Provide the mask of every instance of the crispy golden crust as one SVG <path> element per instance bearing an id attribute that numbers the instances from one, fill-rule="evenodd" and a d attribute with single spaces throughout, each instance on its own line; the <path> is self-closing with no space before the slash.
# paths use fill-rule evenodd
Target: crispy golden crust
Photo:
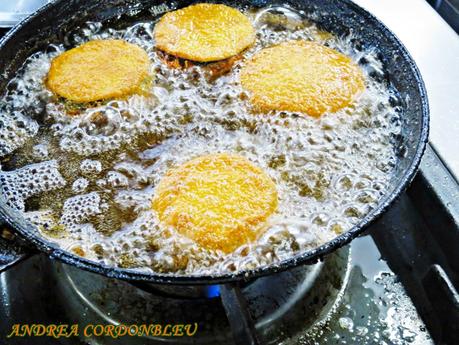
<path id="1" fill-rule="evenodd" d="M 223 153 L 206 155 L 193 159 L 182 165 L 166 173 L 156 188 L 155 196 L 152 201 L 152 207 L 158 214 L 161 221 L 167 225 L 172 226 L 180 233 L 192 239 L 202 246 L 208 249 L 218 249 L 228 253 L 233 251 L 242 245 L 255 239 L 263 229 L 262 225 L 271 214 L 276 210 L 278 200 L 276 186 L 268 175 L 245 158 L 237 155 Z"/>
<path id="2" fill-rule="evenodd" d="M 351 104 L 355 98 L 365 87 L 363 74 L 360 68 L 348 57 L 332 49 L 314 42 L 302 41 L 289 41 L 263 50 L 253 56 L 241 70 L 240 78 L 243 88 L 249 91 L 251 103 L 256 111 L 267 112 L 275 110 L 298 112 L 306 113 L 317 118 L 326 112 L 334 112 Z"/>
<path id="3" fill-rule="evenodd" d="M 143 82 L 148 78 L 150 62 L 147 53 L 139 46 L 120 40 L 93 40 L 67 51 L 53 59 L 51 65 L 46 82 L 47 87 L 57 95 L 75 102 L 88 102 L 123 97 L 138 92 Z"/>
<path id="4" fill-rule="evenodd" d="M 221 60 L 236 55 L 255 42 L 255 31 L 249 19 L 236 9 L 220 4 L 209 4 L 203 3 L 166 13 L 155 26 L 154 34 L 157 47 L 170 54 L 186 59 L 202 62 L 207 62 Z"/>

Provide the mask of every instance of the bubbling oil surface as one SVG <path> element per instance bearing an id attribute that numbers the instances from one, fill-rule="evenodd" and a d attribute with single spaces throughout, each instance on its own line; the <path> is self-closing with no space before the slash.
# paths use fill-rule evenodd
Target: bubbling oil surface
<path id="1" fill-rule="evenodd" d="M 126 99 L 82 106 L 56 99 L 45 87 L 43 82 L 53 57 L 70 47 L 52 45 L 30 57 L 9 85 L 0 105 L 0 137 L 2 164 L 0 191 L 11 206 L 23 212 L 26 218 L 36 225 L 44 237 L 77 254 L 113 266 L 177 275 L 230 273 L 274 263 L 324 243 L 348 230 L 374 207 L 386 192 L 396 161 L 393 137 L 401 131 L 399 110 L 390 105 L 397 93 L 373 77 L 384 72 L 374 50 L 360 51 L 351 45 L 352 37 L 336 37 L 319 29 L 299 13 L 287 8 L 276 7 L 247 12 L 257 30 L 257 43 L 235 62 L 229 72 L 217 77 L 212 74 L 212 65 L 196 65 L 186 68 L 173 68 L 155 48 L 153 34 L 154 22 L 138 22 L 121 30 L 104 27 L 101 23 L 90 23 L 70 40 L 76 44 L 95 39 L 118 38 L 140 45 L 149 53 L 154 79 L 149 96 L 134 95 Z M 268 173 L 278 187 L 279 207 L 266 226 L 266 231 L 256 242 L 245 245 L 228 255 L 218 251 L 207 250 L 160 223 L 150 204 L 155 187 L 167 170 L 200 155 L 219 152 L 237 153 L 244 156 Z M 262 48 L 291 39 L 301 39 L 317 41 L 345 53 L 361 66 L 366 76 L 366 89 L 353 106 L 317 119 L 303 114 L 280 112 L 257 114 L 251 111 L 247 95 L 241 88 L 238 75 L 244 61 Z"/>

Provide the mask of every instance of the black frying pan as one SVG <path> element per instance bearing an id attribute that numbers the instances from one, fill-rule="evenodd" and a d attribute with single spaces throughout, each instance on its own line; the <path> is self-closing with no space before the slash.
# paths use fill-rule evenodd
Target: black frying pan
<path id="1" fill-rule="evenodd" d="M 349 0 L 286 0 L 280 1 L 255 0 L 238 2 L 237 5 L 248 5 L 258 7 L 285 4 L 309 14 L 313 14 L 314 21 L 323 29 L 339 35 L 347 35 L 351 32 L 355 38 L 353 44 L 361 48 L 375 47 L 384 65 L 385 77 L 399 92 L 403 111 L 403 131 L 397 142 L 399 160 L 391 186 L 386 195 L 379 203 L 362 221 L 347 232 L 319 247 L 299 254 L 282 262 L 248 271 L 217 276 L 187 276 L 177 277 L 155 274 L 148 274 L 130 270 L 105 266 L 74 255 L 44 240 L 33 226 L 27 222 L 20 213 L 9 208 L 4 201 L 0 199 L 0 218 L 9 225 L 29 249 L 12 248 L 12 243 L 0 239 L 0 263 L 7 267 L 31 250 L 38 250 L 66 263 L 111 277 L 127 280 L 179 284 L 215 284 L 252 278 L 273 273 L 298 265 L 312 263 L 347 243 L 361 233 L 377 218 L 386 211 L 392 203 L 408 185 L 414 176 L 427 142 L 428 136 L 429 108 L 424 84 L 415 63 L 402 44 L 379 20 Z M 50 43 L 61 43 L 68 32 L 75 30 L 89 21 L 110 21 L 116 26 L 118 22 L 129 19 L 127 13 L 135 13 L 143 20 L 150 18 L 168 2 L 149 0 L 56 0 L 38 11 L 13 29 L 0 42 L 0 68 L 1 74 L 0 89 L 4 89 L 6 85 L 27 57 L 37 50 L 43 49 Z M 180 1 L 173 1 L 180 7 L 188 6 L 192 1 Z"/>

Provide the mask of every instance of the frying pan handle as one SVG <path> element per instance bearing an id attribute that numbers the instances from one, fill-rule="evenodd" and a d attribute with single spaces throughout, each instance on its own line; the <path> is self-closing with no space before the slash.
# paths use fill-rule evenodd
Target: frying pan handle
<path id="1" fill-rule="evenodd" d="M 6 270 L 16 264 L 26 259 L 34 253 L 29 249 L 20 244 L 13 232 L 9 229 L 7 225 L 2 223 L 0 219 L 0 273 Z"/>

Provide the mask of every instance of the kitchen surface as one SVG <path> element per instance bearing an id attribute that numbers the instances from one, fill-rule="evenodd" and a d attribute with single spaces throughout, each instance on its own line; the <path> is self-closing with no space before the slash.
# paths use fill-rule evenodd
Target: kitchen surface
<path id="1" fill-rule="evenodd" d="M 430 143 L 448 167 L 451 173 L 459 180 L 459 141 L 450 139 L 456 137 L 459 130 L 459 119 L 456 114 L 459 106 L 459 99 L 455 94 L 458 84 L 459 70 L 450 67 L 459 65 L 459 42 L 458 35 L 426 1 L 421 0 L 391 1 L 366 0 L 360 1 L 355 2 L 367 9 L 383 21 L 400 39 L 405 45 L 413 56 L 422 74 L 428 93 L 432 116 L 431 121 Z"/>
<path id="2" fill-rule="evenodd" d="M 430 104 L 430 141 L 414 181 L 389 210 L 358 238 L 314 264 L 301 266 L 239 284 L 182 287 L 157 284 L 132 283 L 99 275 L 47 258 L 44 254 L 34 255 L 0 274 L 0 344 L 10 345 L 87 344 L 153 344 L 273 344 L 277 345 L 304 344 L 415 344 L 459 344 L 459 173 L 459 96 L 459 34 L 454 31 L 456 17 L 444 9 L 453 9 L 454 2 L 429 2 L 422 0 L 356 0 L 355 2 L 375 15 L 398 36 L 415 60 L 424 80 Z M 153 337 L 142 335 L 118 338 L 92 333 L 86 336 L 81 330 L 96 325 L 184 324 L 198 327 L 193 337 L 173 337 L 163 333 Z M 14 324 L 79 324 L 79 336 L 64 337 L 8 337 Z M 0 4 L 0 31 L 3 35 L 19 20 L 40 5 L 40 1 L 16 1 L 4 0 Z"/>

